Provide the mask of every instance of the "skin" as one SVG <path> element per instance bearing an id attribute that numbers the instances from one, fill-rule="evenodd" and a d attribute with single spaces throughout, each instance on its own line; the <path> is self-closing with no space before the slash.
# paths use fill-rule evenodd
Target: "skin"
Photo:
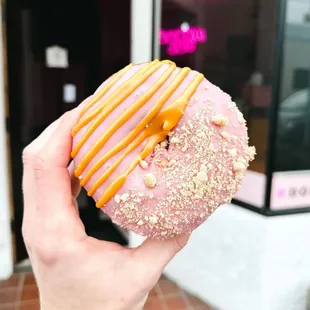
<path id="1" fill-rule="evenodd" d="M 160 241 L 147 239 L 142 245 L 134 249 L 129 249 L 113 243 L 97 240 L 86 235 L 84 227 L 79 217 L 76 199 L 80 190 L 78 180 L 73 177 L 73 166 L 68 166 L 72 144 L 71 130 L 79 118 L 79 113 L 83 105 L 76 109 L 68 112 L 48 127 L 39 137 L 26 147 L 23 153 L 24 174 L 23 179 L 24 206 L 23 235 L 40 293 L 41 310 L 62 310 L 133 309 L 142 309 L 149 292 L 156 284 L 164 268 L 169 262 L 186 244 L 189 236 L 180 236 L 171 240 Z"/>

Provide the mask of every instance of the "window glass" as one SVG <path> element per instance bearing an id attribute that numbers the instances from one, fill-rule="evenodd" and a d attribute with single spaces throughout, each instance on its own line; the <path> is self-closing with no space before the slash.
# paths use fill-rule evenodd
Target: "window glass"
<path id="1" fill-rule="evenodd" d="M 280 86 L 280 96 L 277 133 L 275 167 L 275 171 L 283 171 L 306 170 L 310 169 L 310 67 L 310 3 L 308 0 L 297 3 L 296 1 L 288 1 L 287 5 L 283 45 L 283 59 Z"/>
<path id="2" fill-rule="evenodd" d="M 258 154 L 255 161 L 251 164 L 250 169 L 261 173 L 265 173 L 265 163 L 267 148 L 268 122 L 268 110 L 271 103 L 271 80 L 273 68 L 273 55 L 276 31 L 277 1 L 273 0 L 162 0 L 161 13 L 160 45 L 161 59 L 171 59 L 180 66 L 188 66 L 203 73 L 206 78 L 226 92 L 230 94 L 244 115 L 248 123 L 250 140 L 251 144 L 256 146 Z M 300 81 L 304 79 L 305 73 L 301 71 L 296 73 L 296 84 L 303 85 Z"/>

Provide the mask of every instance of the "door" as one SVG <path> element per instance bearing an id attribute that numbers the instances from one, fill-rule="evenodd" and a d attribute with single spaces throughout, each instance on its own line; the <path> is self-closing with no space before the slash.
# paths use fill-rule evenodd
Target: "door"
<path id="1" fill-rule="evenodd" d="M 86 97 L 93 93 L 103 80 L 130 62 L 130 0 L 116 0 L 112 1 L 98 0 L 77 1 L 73 0 L 34 0 L 30 1 L 10 0 L 7 4 L 7 32 L 9 85 L 9 106 L 10 114 L 9 125 L 11 145 L 14 213 L 15 217 L 14 222 L 17 262 L 27 257 L 21 234 L 21 228 L 23 213 L 23 202 L 21 189 L 22 171 L 21 155 L 23 148 L 64 112 L 75 107 Z M 85 225 L 87 233 L 97 238 L 113 241 L 123 244 L 127 242 L 123 235 L 95 206 L 93 201 L 83 191 L 79 197 L 80 215 Z"/>

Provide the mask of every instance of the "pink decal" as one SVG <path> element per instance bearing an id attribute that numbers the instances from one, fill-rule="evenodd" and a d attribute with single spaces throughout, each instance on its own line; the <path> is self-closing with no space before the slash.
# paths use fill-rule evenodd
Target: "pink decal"
<path id="1" fill-rule="evenodd" d="M 205 29 L 198 27 L 188 26 L 188 29 L 184 29 L 180 28 L 172 29 L 164 30 L 166 29 L 161 29 L 160 36 L 160 45 L 167 45 L 167 53 L 171 56 L 179 55 L 188 54 L 194 53 L 197 49 L 197 43 L 203 43 L 207 41 L 207 33 Z"/>
<path id="2" fill-rule="evenodd" d="M 266 175 L 262 173 L 254 172 L 256 171 L 247 170 L 245 176 L 244 180 L 239 191 L 236 194 L 234 198 L 241 201 L 257 207 L 262 208 L 264 207 L 265 199 L 266 177 Z"/>
<path id="3" fill-rule="evenodd" d="M 273 173 L 272 183 L 271 202 L 271 209 L 277 210 L 282 209 L 297 208 L 310 207 L 310 170 L 304 171 L 278 172 Z"/>
<path id="4" fill-rule="evenodd" d="M 285 195 L 285 189 L 282 189 L 282 188 L 278 190 L 278 197 L 284 197 Z"/>

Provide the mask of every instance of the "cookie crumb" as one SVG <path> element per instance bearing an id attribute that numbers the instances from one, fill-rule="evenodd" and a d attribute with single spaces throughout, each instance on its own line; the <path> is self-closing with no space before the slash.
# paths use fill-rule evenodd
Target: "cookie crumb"
<path id="1" fill-rule="evenodd" d="M 149 217 L 149 223 L 153 225 L 157 223 L 158 221 L 158 217 L 154 215 L 154 216 Z"/>
<path id="2" fill-rule="evenodd" d="M 197 179 L 198 180 L 202 182 L 204 182 L 208 181 L 208 177 L 205 171 L 203 170 L 198 172 L 196 177 Z"/>
<path id="3" fill-rule="evenodd" d="M 238 161 L 234 163 L 233 166 L 233 170 L 234 172 L 238 172 L 242 171 L 246 169 L 246 167 L 243 163 L 239 161 L 238 163 Z"/>
<path id="4" fill-rule="evenodd" d="M 84 179 L 83 178 L 83 176 L 81 175 L 77 178 L 80 180 Z"/>
<path id="5" fill-rule="evenodd" d="M 187 144 L 183 147 L 182 147 L 181 151 L 182 149 L 182 152 L 186 152 L 188 149 L 189 148 Z"/>
<path id="6" fill-rule="evenodd" d="M 163 167 L 166 167 L 168 164 L 169 163 L 168 160 L 164 159 L 160 161 L 160 165 Z"/>
<path id="7" fill-rule="evenodd" d="M 173 160 L 170 160 L 168 164 L 170 167 L 175 165 L 176 164 L 176 160 L 172 159 Z"/>
<path id="8" fill-rule="evenodd" d="M 224 139 L 229 141 L 230 140 L 230 136 L 227 132 L 223 131 L 220 133 L 223 138 Z"/>
<path id="9" fill-rule="evenodd" d="M 228 150 L 229 155 L 233 157 L 236 157 L 237 155 L 237 151 L 234 147 L 233 149 Z"/>
<path id="10" fill-rule="evenodd" d="M 255 146 L 251 146 L 247 148 L 247 152 L 246 152 L 249 157 L 249 160 L 252 161 L 253 161 L 256 154 L 256 150 Z"/>
<path id="11" fill-rule="evenodd" d="M 212 123 L 213 123 L 221 127 L 223 127 L 228 124 L 228 118 L 224 116 L 219 114 L 220 115 L 213 116 L 212 119 Z"/>
<path id="12" fill-rule="evenodd" d="M 122 202 L 126 202 L 128 200 L 129 196 L 129 194 L 125 194 L 121 195 L 120 199 Z"/>
<path id="13" fill-rule="evenodd" d="M 162 148 L 166 148 L 168 145 L 168 144 L 167 140 L 164 140 L 164 141 L 160 143 L 160 145 Z"/>
<path id="14" fill-rule="evenodd" d="M 143 220 L 139 220 L 137 223 L 137 225 L 142 226 L 144 224 Z"/>
<path id="15" fill-rule="evenodd" d="M 179 138 L 178 138 L 174 136 L 173 136 L 170 141 L 171 144 L 176 144 L 180 142 Z"/>
<path id="16" fill-rule="evenodd" d="M 241 113 L 238 109 L 237 114 L 237 119 L 240 124 L 245 124 L 246 122 L 242 113 L 242 111 Z"/>
<path id="17" fill-rule="evenodd" d="M 148 163 L 146 161 L 142 160 L 140 160 L 140 164 L 139 162 L 140 166 L 144 169 L 147 169 L 148 167 Z"/>
<path id="18" fill-rule="evenodd" d="M 115 195 L 115 198 L 114 199 L 116 203 L 120 203 L 121 199 L 120 195 Z"/>
<path id="19" fill-rule="evenodd" d="M 155 174 L 150 173 L 148 175 L 147 173 L 144 177 L 144 182 L 146 186 L 150 188 L 154 188 L 156 185 L 157 181 L 155 176 L 153 175 Z"/>

